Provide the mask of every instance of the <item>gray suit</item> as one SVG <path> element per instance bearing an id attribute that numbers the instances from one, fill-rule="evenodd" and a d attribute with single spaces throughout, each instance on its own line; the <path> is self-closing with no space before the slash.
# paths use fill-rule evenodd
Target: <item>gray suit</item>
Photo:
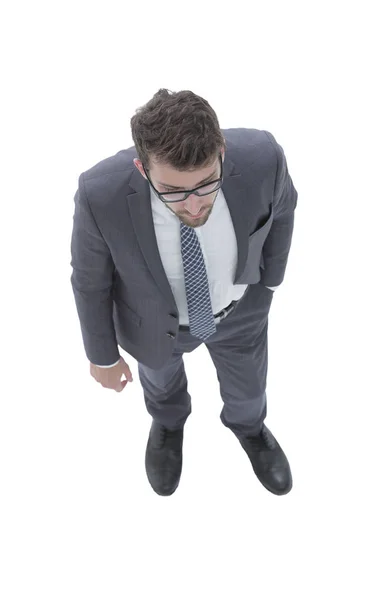
<path id="1" fill-rule="evenodd" d="M 91 362 L 99 365 L 112 364 L 119 359 L 117 344 L 138 361 L 142 385 L 148 389 L 153 377 L 163 378 L 156 391 L 146 401 L 151 414 L 158 416 L 158 390 L 167 385 L 163 377 L 174 378 L 174 374 L 182 371 L 181 351 L 190 351 L 202 343 L 185 331 L 180 331 L 177 307 L 159 255 L 152 216 L 148 183 L 134 166 L 133 161 L 137 154 L 134 146 L 107 158 L 80 175 L 78 189 L 75 195 L 75 211 L 71 247 L 73 272 L 71 278 L 86 355 Z M 297 194 L 288 171 L 283 149 L 269 132 L 241 128 L 222 130 L 226 143 L 223 190 L 230 212 L 238 244 L 238 261 L 233 284 L 251 284 L 231 315 L 218 325 L 218 332 L 210 338 L 209 350 L 220 339 L 226 340 L 233 330 L 237 336 L 248 321 L 249 348 L 258 337 L 266 355 L 266 330 L 269 307 L 273 293 L 264 286 L 277 286 L 283 281 L 292 237 Z M 263 364 L 250 366 L 258 383 L 247 395 L 256 406 L 256 419 L 248 422 L 245 410 L 242 418 L 232 419 L 239 431 L 251 429 L 263 415 L 265 403 L 266 356 Z M 171 424 L 185 422 L 186 413 L 184 409 Z M 183 399 L 190 412 L 189 397 L 183 388 Z M 220 357 L 219 369 L 227 361 Z M 246 394 L 241 381 L 241 393 Z"/>

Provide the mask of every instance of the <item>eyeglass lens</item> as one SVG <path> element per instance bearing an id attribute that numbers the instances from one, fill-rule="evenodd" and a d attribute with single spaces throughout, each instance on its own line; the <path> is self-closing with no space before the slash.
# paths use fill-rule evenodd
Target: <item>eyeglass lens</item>
<path id="1" fill-rule="evenodd" d="M 186 194 L 183 192 L 178 193 L 174 192 L 172 193 L 161 193 L 161 197 L 168 202 L 174 201 L 173 202 L 184 200 L 186 198 Z M 220 182 L 213 183 L 202 186 L 197 190 L 201 196 L 207 195 L 217 190 L 220 186 Z"/>

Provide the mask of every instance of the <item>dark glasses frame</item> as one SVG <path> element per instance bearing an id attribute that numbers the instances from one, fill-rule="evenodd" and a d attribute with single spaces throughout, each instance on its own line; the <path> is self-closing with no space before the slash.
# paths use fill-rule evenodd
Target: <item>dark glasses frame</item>
<path id="1" fill-rule="evenodd" d="M 222 156 L 223 155 L 219 154 L 219 158 L 221 167 L 221 176 L 217 179 L 206 183 L 191 190 L 179 190 L 172 192 L 168 192 L 160 193 L 154 186 L 150 178 L 146 169 L 143 164 L 143 169 L 152 188 L 160 200 L 165 203 L 170 203 L 183 202 L 187 199 L 189 195 L 194 194 L 201 196 L 210 195 L 208 194 L 213 193 L 218 190 L 221 186 L 223 182 L 223 165 Z M 198 190 L 201 190 L 203 187 L 218 183 L 219 181 L 220 185 L 211 192 L 204 194 L 199 193 Z M 185 194 L 185 197 L 180 200 L 171 200 L 165 199 L 161 196 L 167 195 L 166 196 L 178 194 L 180 193 Z"/>

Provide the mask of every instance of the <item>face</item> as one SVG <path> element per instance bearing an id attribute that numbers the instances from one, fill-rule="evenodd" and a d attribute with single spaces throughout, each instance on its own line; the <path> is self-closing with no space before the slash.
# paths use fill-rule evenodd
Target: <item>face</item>
<path id="1" fill-rule="evenodd" d="M 208 167 L 191 171 L 181 172 L 167 165 L 151 162 L 150 169 L 146 168 L 153 185 L 159 193 L 177 191 L 177 189 L 184 191 L 195 188 L 208 182 L 218 179 L 221 175 L 221 169 L 219 155 L 212 165 Z M 218 194 L 219 190 L 206 196 L 198 196 L 195 194 L 190 195 L 186 200 L 174 203 L 165 203 L 165 206 L 181 220 L 186 225 L 195 228 L 204 225 L 208 220 L 213 208 L 214 203 Z M 134 159 L 134 163 L 144 178 L 147 179 L 146 175 L 141 162 L 139 159 Z M 224 148 L 221 152 L 223 162 L 224 160 Z"/>

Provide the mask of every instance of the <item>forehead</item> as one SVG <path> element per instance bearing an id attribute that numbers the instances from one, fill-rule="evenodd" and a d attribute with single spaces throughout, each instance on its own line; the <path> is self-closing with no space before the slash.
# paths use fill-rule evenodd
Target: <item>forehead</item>
<path id="1" fill-rule="evenodd" d="M 191 189 L 195 187 L 214 175 L 217 179 L 219 176 L 219 157 L 214 160 L 212 164 L 206 167 L 193 169 L 192 171 L 178 171 L 172 166 L 161 163 L 152 163 L 151 169 L 152 179 L 159 185 L 165 185 L 177 187 L 184 189 L 190 188 Z"/>

